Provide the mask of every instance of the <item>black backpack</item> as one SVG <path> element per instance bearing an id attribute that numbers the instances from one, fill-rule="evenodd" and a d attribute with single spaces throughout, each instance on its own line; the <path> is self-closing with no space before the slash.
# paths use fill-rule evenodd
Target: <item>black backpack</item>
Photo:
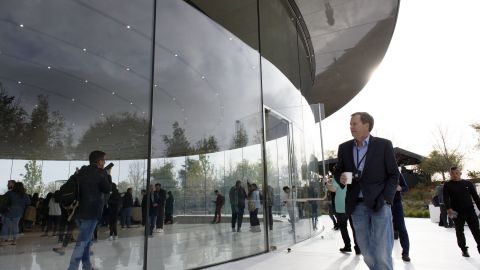
<path id="1" fill-rule="evenodd" d="M 59 204 L 65 208 L 73 207 L 73 206 L 77 207 L 79 203 L 80 195 L 79 178 L 78 174 L 74 174 L 60 187 L 59 192 L 55 194 L 56 196 L 56 200 Z"/>

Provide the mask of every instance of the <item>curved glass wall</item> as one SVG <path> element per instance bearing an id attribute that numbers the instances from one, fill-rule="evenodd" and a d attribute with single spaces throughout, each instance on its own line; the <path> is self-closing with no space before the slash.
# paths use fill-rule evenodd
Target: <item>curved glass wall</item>
<path id="1" fill-rule="evenodd" d="M 108 162 L 113 162 L 112 180 L 123 195 L 130 187 L 135 204 L 130 210 L 122 208 L 116 216 L 106 205 L 95 236 L 92 259 L 94 266 L 104 269 L 186 269 L 203 267 L 281 248 L 312 237 L 325 227 L 316 221 L 324 208 L 323 195 L 318 174 L 318 160 L 321 156 L 319 127 L 314 115 L 318 109 L 310 106 L 304 96 L 312 95 L 315 64 L 312 58 L 312 48 L 304 25 L 297 15 L 295 1 L 221 0 L 142 0 L 137 2 L 76 0 L 70 1 L 24 1 L 5 0 L 0 3 L 0 193 L 5 194 L 9 179 L 23 182 L 33 202 L 27 208 L 19 226 L 22 233 L 16 246 L 0 247 L 1 269 L 65 269 L 69 262 L 74 243 L 66 243 L 63 256 L 53 252 L 52 248 L 59 246 L 59 225 L 48 214 L 48 194 L 56 191 L 79 168 L 88 163 L 88 153 L 97 149 L 106 151 Z M 146 210 L 150 205 L 148 187 L 160 183 L 174 203 L 165 208 L 165 220 L 155 220 L 155 233 L 150 238 Z M 238 180 L 248 196 L 242 213 L 230 193 Z M 247 208 L 252 184 L 256 184 L 261 195 L 255 211 Z M 118 238 L 109 238 L 108 219 L 118 217 Z M 242 219 L 241 227 L 236 223 L 232 232 L 232 218 L 237 212 Z M 215 190 L 224 197 L 220 211 L 216 205 Z M 283 193 L 284 186 L 290 187 L 290 194 Z M 79 230 L 73 230 L 75 239 Z"/>

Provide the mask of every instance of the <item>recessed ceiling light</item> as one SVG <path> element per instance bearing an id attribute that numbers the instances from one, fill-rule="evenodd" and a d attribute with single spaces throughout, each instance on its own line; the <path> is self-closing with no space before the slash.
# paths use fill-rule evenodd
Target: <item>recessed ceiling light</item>
<path id="1" fill-rule="evenodd" d="M 75 98 L 70 99 L 73 101 L 71 102 L 75 102 Z"/>
<path id="2" fill-rule="evenodd" d="M 174 54 L 175 57 L 178 57 L 178 54 Z"/>
<path id="3" fill-rule="evenodd" d="M 83 81 L 86 83 L 88 83 L 88 80 Z"/>
<path id="4" fill-rule="evenodd" d="M 129 29 L 132 27 L 129 25 L 127 25 L 126 28 Z"/>
<path id="5" fill-rule="evenodd" d="M 115 95 L 115 93 L 116 92 L 112 91 L 112 95 Z"/>
<path id="6" fill-rule="evenodd" d="M 130 71 L 130 68 L 128 67 L 125 69 L 128 71 Z"/>
<path id="7" fill-rule="evenodd" d="M 158 87 L 158 85 L 156 84 L 154 84 L 154 87 Z"/>
<path id="8" fill-rule="evenodd" d="M 46 67 L 50 70 L 51 68 L 51 66 Z"/>
<path id="9" fill-rule="evenodd" d="M 133 105 L 133 102 L 130 102 L 130 105 Z"/>
<path id="10" fill-rule="evenodd" d="M 22 24 L 18 25 L 22 28 L 25 26 Z"/>
<path id="11" fill-rule="evenodd" d="M 85 48 L 83 48 L 82 51 L 85 52 L 88 50 Z"/>
<path id="12" fill-rule="evenodd" d="M 23 82 L 19 81 L 16 83 L 20 84 Z"/>
<path id="13" fill-rule="evenodd" d="M 229 39 L 230 41 L 234 39 L 232 38 L 231 36 Z"/>

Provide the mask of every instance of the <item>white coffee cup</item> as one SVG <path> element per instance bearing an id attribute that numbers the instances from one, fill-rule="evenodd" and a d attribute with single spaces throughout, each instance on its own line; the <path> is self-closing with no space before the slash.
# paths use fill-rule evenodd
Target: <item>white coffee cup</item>
<path id="1" fill-rule="evenodd" d="M 346 184 L 352 184 L 352 180 L 353 174 L 352 172 L 345 172 L 344 171 L 343 176 L 344 174 L 347 179 Z"/>

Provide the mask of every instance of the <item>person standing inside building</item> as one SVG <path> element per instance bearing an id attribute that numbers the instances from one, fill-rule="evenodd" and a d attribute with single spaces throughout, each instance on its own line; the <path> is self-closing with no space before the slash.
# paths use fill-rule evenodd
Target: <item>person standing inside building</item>
<path id="1" fill-rule="evenodd" d="M 231 203 L 232 217 L 231 222 L 232 228 L 232 232 L 241 232 L 241 228 L 242 224 L 244 211 L 245 207 L 245 200 L 247 196 L 245 189 L 241 185 L 241 181 L 237 180 L 235 185 L 230 189 L 229 193 L 230 205 Z M 234 227 L 237 226 L 237 229 Z"/>
<path id="2" fill-rule="evenodd" d="M 175 201 L 173 195 L 171 191 L 168 191 L 167 193 L 167 197 L 165 207 L 165 224 L 173 224 L 173 220 L 174 204 Z"/>
<path id="3" fill-rule="evenodd" d="M 2 220 L 3 224 L 2 229 L 1 240 L 0 245 L 16 245 L 17 236 L 19 231 L 19 222 L 24 213 L 26 207 L 31 203 L 30 199 L 26 193 L 23 183 L 19 182 L 15 182 L 13 188 L 6 193 L 5 196 L 8 202 L 6 211 L 2 216 Z M 12 238 L 11 242 L 8 242 L 10 235 Z"/>
<path id="4" fill-rule="evenodd" d="M 409 256 L 409 251 L 410 245 L 408 233 L 406 227 L 404 218 L 404 214 L 402 202 L 402 197 L 401 193 L 408 192 L 408 187 L 404 177 L 401 173 L 399 179 L 399 183 L 397 186 L 395 195 L 394 200 L 392 206 L 392 213 L 393 219 L 394 231 L 398 231 L 398 236 L 400 240 L 400 243 L 402 247 L 402 260 L 406 262 L 410 262 L 411 260 Z"/>
<path id="5" fill-rule="evenodd" d="M 108 240 L 116 240 L 118 237 L 117 227 L 119 210 L 121 205 L 122 199 L 120 194 L 115 183 L 112 183 L 112 192 L 109 197 L 108 201 L 108 205 L 109 213 L 108 211 L 109 229 L 109 236 Z"/>
<path id="6" fill-rule="evenodd" d="M 444 200 L 448 215 L 450 217 L 454 220 L 456 233 L 457 243 L 462 251 L 462 256 L 466 257 L 470 257 L 466 243 L 464 232 L 464 226 L 466 222 L 477 244 L 478 251 L 480 252 L 480 234 L 479 221 L 475 211 L 472 199 L 480 210 L 480 198 L 473 184 L 466 180 L 461 179 L 461 172 L 459 167 L 453 165 L 449 171 L 451 180 L 444 184 Z"/>
<path id="7" fill-rule="evenodd" d="M 104 204 L 103 200 L 106 194 L 111 193 L 111 185 L 108 179 L 107 172 L 104 170 L 106 153 L 97 150 L 90 153 L 89 158 L 90 165 L 81 168 L 77 175 L 79 185 L 80 203 L 78 208 L 75 213 L 79 231 L 75 248 L 73 250 L 68 270 L 77 270 L 81 260 L 83 269 L 92 269 L 92 265 L 90 259 L 90 248 L 92 241 L 93 233 L 96 227 L 98 221 L 101 217 Z"/>
<path id="8" fill-rule="evenodd" d="M 121 224 L 122 229 L 126 228 L 124 227 L 130 228 L 131 224 L 131 219 L 133 207 L 133 199 L 132 192 L 133 192 L 132 188 L 128 188 L 126 193 L 124 194 L 122 202 Z"/>
<path id="9" fill-rule="evenodd" d="M 351 115 L 350 130 L 354 139 L 341 144 L 338 149 L 338 160 L 334 176 L 335 180 L 343 187 L 348 185 L 346 197 L 346 215 L 351 215 L 356 234 L 357 242 L 367 265 L 370 269 L 393 270 L 392 254 L 393 246 L 393 230 L 391 205 L 393 201 L 398 183 L 399 173 L 394 154 L 392 143 L 388 140 L 370 135 L 374 122 L 373 116 L 365 112 L 358 112 Z"/>
<path id="10" fill-rule="evenodd" d="M 164 220 L 165 215 L 166 195 L 167 194 L 165 189 L 161 188 L 161 184 L 157 183 L 156 185 L 155 183 L 155 191 L 157 194 L 158 205 L 157 210 L 158 211 L 156 221 L 156 227 L 157 231 L 155 232 L 161 233 L 163 232 Z"/>
<path id="11" fill-rule="evenodd" d="M 212 224 L 221 222 L 221 210 L 224 204 L 225 200 L 224 196 L 217 190 L 215 190 L 214 193 L 216 195 L 216 199 L 212 202 L 215 204 L 215 212 L 213 221 L 211 222 Z"/>

